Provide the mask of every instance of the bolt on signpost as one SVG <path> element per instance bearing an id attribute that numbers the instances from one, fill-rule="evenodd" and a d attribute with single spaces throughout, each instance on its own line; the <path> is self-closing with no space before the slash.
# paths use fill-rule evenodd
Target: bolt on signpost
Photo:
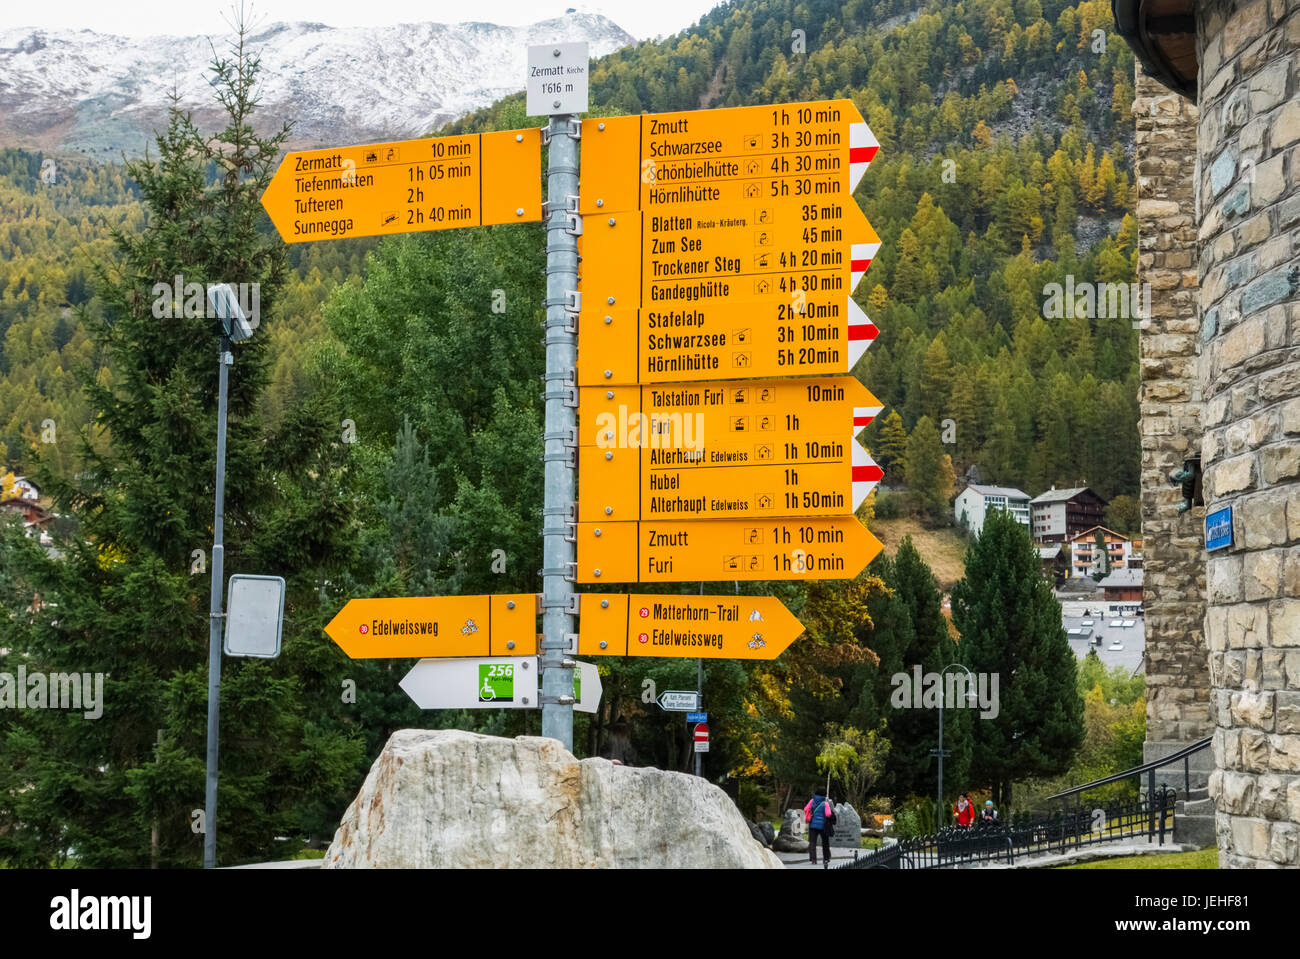
<path id="1" fill-rule="evenodd" d="M 542 735 L 560 741 L 566 749 L 573 749 L 573 664 L 566 654 L 572 649 L 574 602 L 570 585 L 573 579 L 574 549 L 568 525 L 576 504 L 576 342 L 574 320 L 577 299 L 578 263 L 576 235 L 582 228 L 577 212 L 580 125 L 577 114 L 587 110 L 588 48 L 584 42 L 529 47 L 526 110 L 529 115 L 548 115 L 549 152 L 545 220 L 547 243 L 546 328 L 542 606 Z"/>

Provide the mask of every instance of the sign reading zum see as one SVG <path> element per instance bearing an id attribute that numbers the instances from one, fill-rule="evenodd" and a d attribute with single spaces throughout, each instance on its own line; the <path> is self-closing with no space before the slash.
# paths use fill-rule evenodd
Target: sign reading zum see
<path id="1" fill-rule="evenodd" d="M 1232 509 L 1230 505 L 1223 508 L 1207 514 L 1205 518 L 1205 547 L 1207 551 L 1212 551 L 1233 546 L 1233 528 Z"/>

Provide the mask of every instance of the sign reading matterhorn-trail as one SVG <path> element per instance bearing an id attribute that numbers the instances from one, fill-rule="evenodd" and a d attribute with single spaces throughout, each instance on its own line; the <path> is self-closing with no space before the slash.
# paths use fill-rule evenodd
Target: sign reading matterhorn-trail
<path id="1" fill-rule="evenodd" d="M 540 161 L 540 130 L 528 129 L 291 152 L 282 161 L 261 200 L 283 240 L 288 243 L 541 220 Z"/>
<path id="2" fill-rule="evenodd" d="M 747 659 L 776 659 L 805 629 L 776 597 L 583 594 L 580 598 L 581 631 L 577 642 L 580 655 L 599 655 Z"/>

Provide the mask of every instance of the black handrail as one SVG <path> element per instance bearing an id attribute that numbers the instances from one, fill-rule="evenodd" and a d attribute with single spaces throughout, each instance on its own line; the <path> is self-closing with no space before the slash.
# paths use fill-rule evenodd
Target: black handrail
<path id="1" fill-rule="evenodd" d="M 1195 753 L 1210 746 L 1212 742 L 1212 737 L 1191 744 L 1181 750 L 1166 757 L 1081 785 L 1044 798 L 1045 802 L 1078 794 L 1090 789 L 1146 773 L 1186 758 Z"/>

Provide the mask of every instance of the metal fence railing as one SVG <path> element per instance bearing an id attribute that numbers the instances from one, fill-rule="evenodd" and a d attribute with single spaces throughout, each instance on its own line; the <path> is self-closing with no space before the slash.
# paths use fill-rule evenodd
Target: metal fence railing
<path id="1" fill-rule="evenodd" d="M 1079 808 L 1047 815 L 1024 815 L 1004 823 L 946 827 L 934 834 L 903 839 L 835 868 L 848 869 L 929 869 L 993 863 L 1014 864 L 1018 858 L 1041 854 L 1060 853 L 1118 839 L 1142 838 L 1163 844 L 1171 828 L 1177 793 L 1165 785 L 1139 801 L 1106 803 L 1090 808 Z"/>

